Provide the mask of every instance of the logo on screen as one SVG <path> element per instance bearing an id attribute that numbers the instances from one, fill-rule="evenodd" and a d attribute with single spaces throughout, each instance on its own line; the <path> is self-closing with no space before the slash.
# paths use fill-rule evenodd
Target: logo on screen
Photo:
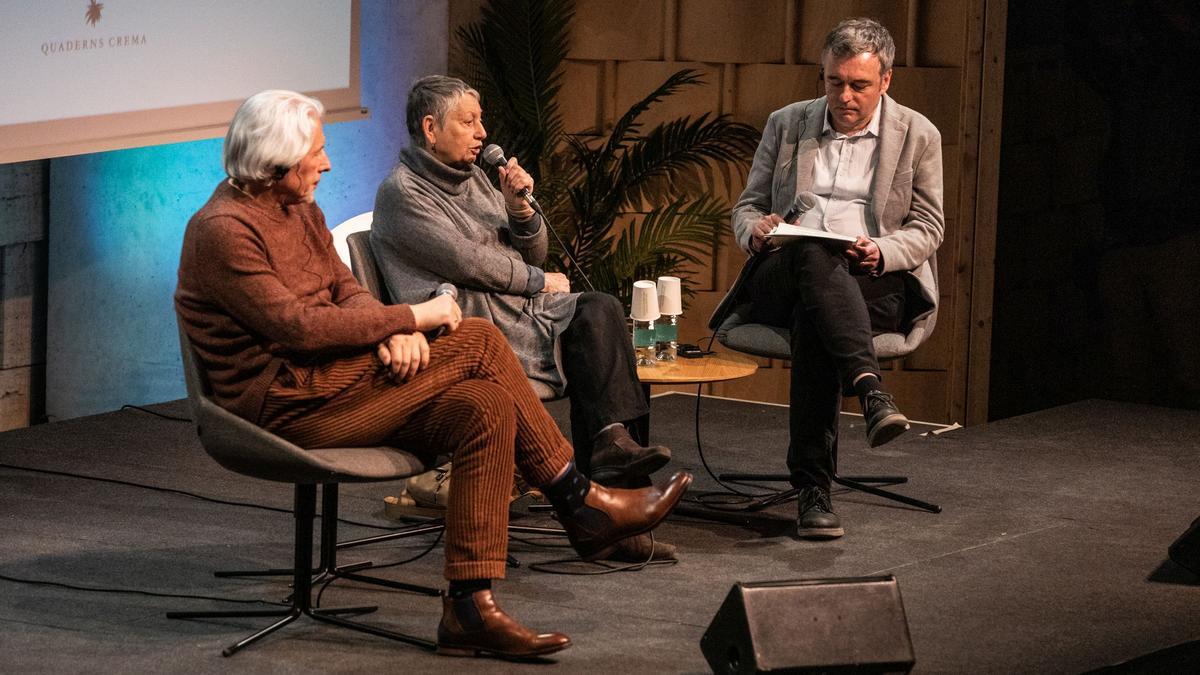
<path id="1" fill-rule="evenodd" d="M 90 0 L 85 16 L 86 22 L 94 27 L 100 19 L 102 10 L 104 6 L 103 3 L 98 3 L 94 0 Z"/>

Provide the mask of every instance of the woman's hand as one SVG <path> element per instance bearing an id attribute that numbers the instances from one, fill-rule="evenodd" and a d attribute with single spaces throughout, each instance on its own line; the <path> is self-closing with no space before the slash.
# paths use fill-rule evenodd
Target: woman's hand
<path id="1" fill-rule="evenodd" d="M 506 165 L 498 168 L 500 180 L 500 187 L 504 197 L 508 213 L 516 217 L 525 218 L 533 216 L 533 209 L 524 198 L 524 194 L 531 194 L 535 183 L 532 178 L 518 163 L 516 157 L 511 157 Z"/>
<path id="2" fill-rule="evenodd" d="M 544 275 L 544 286 L 541 292 L 550 293 L 570 293 L 570 285 L 568 277 L 562 273 L 546 272 Z"/>

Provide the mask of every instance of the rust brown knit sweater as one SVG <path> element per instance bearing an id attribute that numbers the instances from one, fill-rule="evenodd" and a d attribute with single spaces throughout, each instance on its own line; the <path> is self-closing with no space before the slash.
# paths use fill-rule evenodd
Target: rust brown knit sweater
<path id="1" fill-rule="evenodd" d="M 253 423 L 258 421 L 266 391 L 283 362 L 311 364 L 370 350 L 389 335 L 414 331 L 414 317 L 408 305 L 383 306 L 358 284 L 336 254 L 321 210 L 313 203 L 280 208 L 263 207 L 223 181 L 203 207 L 190 220 L 184 236 L 174 304 L 184 330 L 191 339 L 212 386 L 216 402 Z"/>

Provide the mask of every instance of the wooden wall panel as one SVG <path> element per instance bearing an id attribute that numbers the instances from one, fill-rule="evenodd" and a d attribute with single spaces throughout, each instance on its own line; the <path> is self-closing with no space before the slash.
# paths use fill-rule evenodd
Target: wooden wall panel
<path id="1" fill-rule="evenodd" d="M 785 59 L 787 2 L 783 0 L 760 0 L 750 3 L 740 0 L 677 0 L 678 23 L 676 57 L 681 60 L 733 63 L 783 63 Z"/>
<path id="2" fill-rule="evenodd" d="M 960 0 L 921 0 L 917 5 L 915 52 L 917 63 L 923 66 L 953 67 L 963 65 L 964 55 L 968 25 L 968 13 L 962 10 L 964 3 Z"/>
<path id="3" fill-rule="evenodd" d="M 595 133 L 604 127 L 604 95 L 605 62 L 568 60 L 565 64 L 559 99 L 565 127 L 577 133 Z"/>
<path id="4" fill-rule="evenodd" d="M 0 430 L 24 427 L 43 419 L 46 347 L 46 195 L 49 161 L 43 160 L 0 165 L 0 193 L 6 197 L 0 200 Z"/>
<path id="5" fill-rule="evenodd" d="M 0 201 L 0 246 L 44 239 L 46 235 L 44 212 L 46 208 L 44 185 L 47 179 L 47 162 L 38 161 L 7 164 L 0 171 L 0 195 L 5 195 Z"/>
<path id="6" fill-rule="evenodd" d="M 863 16 L 872 17 L 888 28 L 896 44 L 896 66 L 912 65 L 906 59 L 908 44 L 908 5 L 912 0 L 799 0 L 798 63 L 820 64 L 820 54 L 826 37 L 832 27 L 845 18 Z"/>
<path id="7" fill-rule="evenodd" d="M 36 405 L 35 367 L 23 367 L 0 370 L 0 431 L 22 428 L 30 425 L 36 415 L 33 411 Z M 44 365 L 40 368 L 44 373 Z"/>
<path id="8" fill-rule="evenodd" d="M 942 134 L 944 144 L 955 141 L 960 132 L 960 110 L 962 70 L 955 68 L 896 68 L 890 86 L 889 93 L 896 101 L 919 112 L 928 118 Z"/>
<path id="9" fill-rule="evenodd" d="M 737 119 L 759 129 L 763 129 L 770 113 L 796 101 L 810 99 L 820 95 L 818 75 L 820 67 L 813 65 L 794 65 L 750 64 L 737 66 L 732 112 Z"/>
<path id="10" fill-rule="evenodd" d="M 959 162 L 953 160 L 961 155 L 958 145 L 946 143 L 947 139 L 944 135 L 943 140 L 943 178 L 944 188 L 943 192 L 944 212 L 948 214 L 957 214 L 959 200 L 961 167 Z M 951 141 L 958 140 L 952 138 Z"/>
<path id="11" fill-rule="evenodd" d="M 616 0 L 609 2 L 577 2 L 574 29 L 569 58 L 589 60 L 656 60 L 664 58 L 665 30 L 665 0 Z"/>

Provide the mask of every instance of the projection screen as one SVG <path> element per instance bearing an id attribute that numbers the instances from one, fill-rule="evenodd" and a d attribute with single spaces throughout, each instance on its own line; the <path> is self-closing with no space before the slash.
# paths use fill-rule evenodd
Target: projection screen
<path id="1" fill-rule="evenodd" d="M 0 125 L 0 163 L 222 136 L 237 105 L 251 94 L 264 89 L 293 89 L 319 98 L 328 110 L 326 122 L 366 117 L 360 102 L 358 27 L 358 0 L 39 0 L 0 0 Z"/>

